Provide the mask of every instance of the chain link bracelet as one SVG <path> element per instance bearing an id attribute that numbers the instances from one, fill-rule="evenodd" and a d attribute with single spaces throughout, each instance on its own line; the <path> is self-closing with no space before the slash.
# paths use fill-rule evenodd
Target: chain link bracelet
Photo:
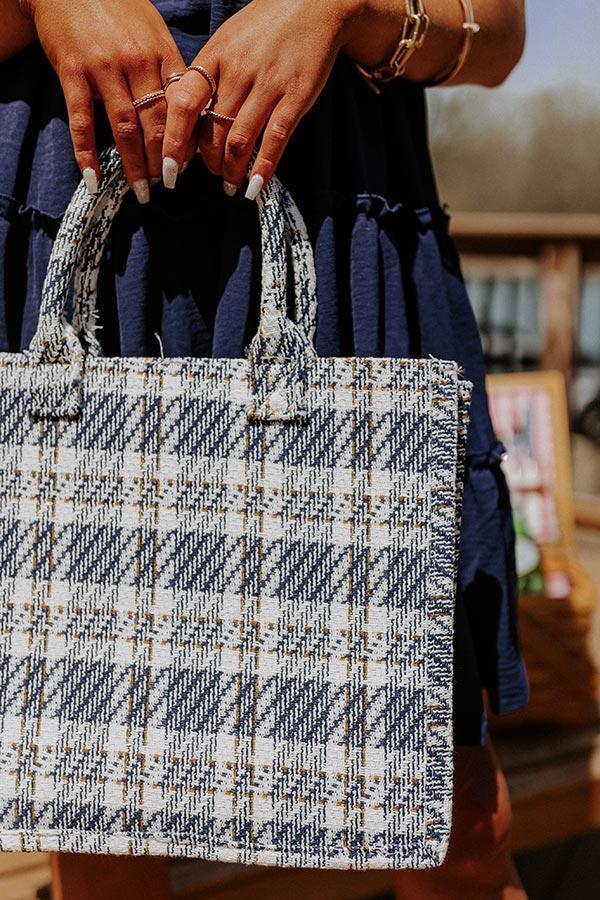
<path id="1" fill-rule="evenodd" d="M 403 75 L 408 62 L 416 50 L 422 47 L 429 27 L 430 19 L 426 12 L 423 0 L 405 0 L 406 7 L 400 39 L 397 47 L 389 61 L 373 68 L 367 67 L 355 62 L 356 68 L 374 91 L 380 93 L 379 85 L 393 80 Z"/>

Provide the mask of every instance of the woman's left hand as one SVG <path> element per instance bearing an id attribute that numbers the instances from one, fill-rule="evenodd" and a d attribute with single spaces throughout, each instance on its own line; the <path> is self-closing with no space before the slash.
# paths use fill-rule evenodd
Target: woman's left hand
<path id="1" fill-rule="evenodd" d="M 292 3 L 275 0 L 253 0 L 249 4 L 226 21 L 210 39 L 194 61 L 212 74 L 219 86 L 213 102 L 216 112 L 235 118 L 232 124 L 205 115 L 201 120 L 198 149 L 210 171 L 224 179 L 226 192 L 232 194 L 243 182 L 257 141 L 264 130 L 252 171 L 247 196 L 252 200 L 273 174 L 296 126 L 312 105 L 324 86 L 337 56 L 347 37 L 349 24 L 362 5 L 356 0 L 296 0 Z M 168 109 L 163 154 L 169 170 L 181 169 L 198 118 L 210 99 L 210 85 L 199 72 L 189 71 L 167 90 Z"/>

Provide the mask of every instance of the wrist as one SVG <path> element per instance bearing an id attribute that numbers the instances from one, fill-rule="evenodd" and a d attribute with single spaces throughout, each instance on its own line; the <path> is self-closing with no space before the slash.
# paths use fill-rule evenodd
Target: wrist
<path id="1" fill-rule="evenodd" d="M 408 62 L 404 77 L 411 81 L 427 83 L 442 71 L 446 71 L 458 57 L 464 40 L 463 20 L 461 3 L 457 0 L 449 4 L 444 0 L 426 0 L 429 19 L 429 28 L 422 52 L 415 53 Z"/>
<path id="2" fill-rule="evenodd" d="M 365 12 L 372 0 L 307 0 L 314 5 L 318 17 L 321 22 L 325 21 L 332 26 L 337 38 L 338 49 L 343 50 L 357 27 L 357 22 L 363 20 Z"/>
<path id="3" fill-rule="evenodd" d="M 377 66 L 390 57 L 396 48 L 401 34 L 406 15 L 406 0 L 348 0 L 346 15 L 342 36 L 341 48 L 357 63 L 370 67 Z"/>
<path id="4" fill-rule="evenodd" d="M 367 11 L 373 0 L 332 0 L 329 4 L 332 9 L 336 11 L 340 22 L 342 31 L 353 28 L 357 19 L 361 19 Z"/>

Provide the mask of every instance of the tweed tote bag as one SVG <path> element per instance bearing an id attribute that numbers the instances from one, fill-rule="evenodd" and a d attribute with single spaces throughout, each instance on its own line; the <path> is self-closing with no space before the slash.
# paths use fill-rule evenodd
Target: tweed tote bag
<path id="1" fill-rule="evenodd" d="M 446 851 L 451 820 L 453 615 L 464 446 L 470 390 L 454 362 L 435 359 L 317 358 L 313 345 L 318 302 L 312 253 L 302 217 L 278 179 L 272 179 L 259 203 L 263 255 L 260 324 L 244 359 L 102 358 L 95 330 L 98 269 L 107 233 L 127 188 L 116 151 L 104 156 L 100 191 L 92 199 L 80 185 L 65 215 L 51 256 L 35 335 L 26 353 L 0 353 L 0 849 L 179 855 L 246 863 L 347 868 L 436 866 Z"/>

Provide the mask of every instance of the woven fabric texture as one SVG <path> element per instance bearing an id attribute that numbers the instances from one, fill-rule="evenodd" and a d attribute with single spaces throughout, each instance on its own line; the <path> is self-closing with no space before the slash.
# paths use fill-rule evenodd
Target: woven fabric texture
<path id="1" fill-rule="evenodd" d="M 76 193 L 49 269 L 38 333 L 26 354 L 0 354 L 0 849 L 182 855 L 259 864 L 356 868 L 433 866 L 442 862 L 449 838 L 452 788 L 452 645 L 458 526 L 470 388 L 453 361 L 317 358 L 312 348 L 315 302 L 310 246 L 290 196 L 275 180 L 260 205 L 264 258 L 261 322 L 247 359 L 101 359 L 93 333 L 98 246 L 125 190 L 115 153 L 107 159 L 99 199 Z M 294 269 L 296 321 L 285 313 L 288 255 Z M 72 280 L 76 285 L 73 322 L 65 319 L 66 291 Z"/>

